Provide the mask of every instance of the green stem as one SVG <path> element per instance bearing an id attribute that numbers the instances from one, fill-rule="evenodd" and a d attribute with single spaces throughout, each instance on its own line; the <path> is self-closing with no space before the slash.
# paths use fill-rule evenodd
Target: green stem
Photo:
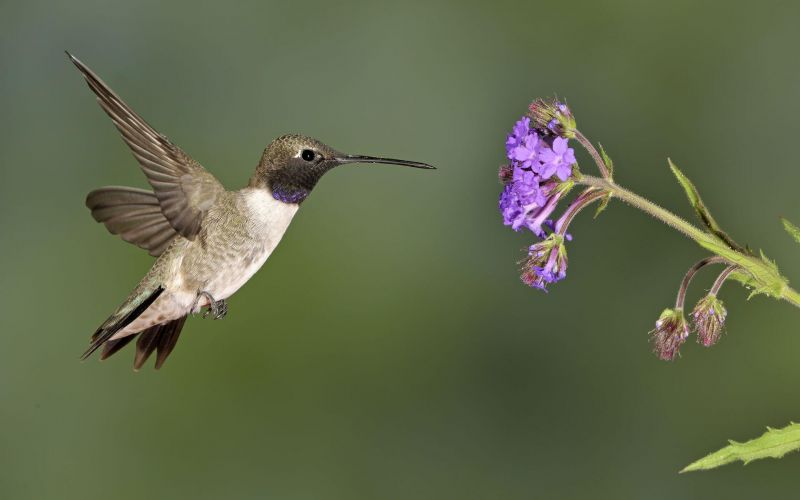
<path id="1" fill-rule="evenodd" d="M 792 288 L 787 286 L 787 287 L 784 293 L 784 299 L 788 302 L 797 307 L 800 307 L 800 293 Z"/>
<path id="2" fill-rule="evenodd" d="M 614 182 L 603 178 L 585 175 L 581 175 L 577 183 L 601 189 L 630 205 L 641 210 L 677 230 L 696 242 L 704 248 L 722 257 L 732 265 L 736 265 L 751 275 L 757 283 L 769 289 L 772 296 L 783 299 L 795 306 L 800 308 L 800 293 L 789 287 L 785 279 L 776 270 L 760 259 L 753 256 L 744 254 L 732 248 L 719 238 L 698 228 L 689 222 L 654 203 L 618 185 Z"/>
<path id="3" fill-rule="evenodd" d="M 687 221 L 652 202 L 620 186 L 615 183 L 602 178 L 585 175 L 581 175 L 578 183 L 602 189 L 610 193 L 614 196 L 634 207 L 639 209 L 670 226 L 692 239 L 697 241 L 704 240 L 712 240 L 717 241 L 713 237 Z"/>

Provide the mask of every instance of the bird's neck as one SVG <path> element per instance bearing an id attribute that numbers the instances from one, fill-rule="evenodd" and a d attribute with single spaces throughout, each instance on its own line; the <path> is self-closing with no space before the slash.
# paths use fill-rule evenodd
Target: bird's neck
<path id="1" fill-rule="evenodd" d="M 238 192 L 244 203 L 239 205 L 247 215 L 248 221 L 258 227 L 266 229 L 268 238 L 274 239 L 278 235 L 282 235 L 292 218 L 299 208 L 299 204 L 285 202 L 277 199 L 269 189 L 253 188 L 248 187 Z"/>
<path id="2" fill-rule="evenodd" d="M 275 200 L 290 204 L 301 204 L 309 195 L 322 174 L 312 171 L 302 172 L 301 176 L 283 169 L 276 168 L 262 161 L 250 181 L 249 187 L 267 190 Z"/>
<path id="3" fill-rule="evenodd" d="M 300 204 L 307 198 L 311 190 L 304 188 L 305 187 L 275 182 L 269 186 L 271 194 L 274 199 L 284 203 L 295 204 Z"/>
<path id="4" fill-rule="evenodd" d="M 310 193 L 311 189 L 307 187 L 291 182 L 287 182 L 279 176 L 274 176 L 269 173 L 261 175 L 257 172 L 250 180 L 247 188 L 262 190 L 269 193 L 271 197 L 278 201 L 289 204 L 300 204 L 307 198 Z"/>

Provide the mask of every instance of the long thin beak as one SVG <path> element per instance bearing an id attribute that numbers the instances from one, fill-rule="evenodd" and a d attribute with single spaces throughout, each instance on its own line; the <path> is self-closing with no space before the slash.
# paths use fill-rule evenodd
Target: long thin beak
<path id="1" fill-rule="evenodd" d="M 437 169 L 435 167 L 425 163 L 405 160 L 385 158 L 360 155 L 343 155 L 335 158 L 335 160 L 341 164 L 357 163 L 391 164 L 424 169 Z"/>

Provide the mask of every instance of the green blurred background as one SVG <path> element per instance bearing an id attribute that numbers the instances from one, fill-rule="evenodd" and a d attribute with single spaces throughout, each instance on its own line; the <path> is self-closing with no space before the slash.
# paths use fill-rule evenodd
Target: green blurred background
<path id="1" fill-rule="evenodd" d="M 798 249 L 780 229 L 779 214 L 800 220 L 797 159 L 792 154 L 800 128 L 800 65 L 797 61 L 799 7 L 792 2 L 402 2 L 239 2 L 5 2 L 0 5 L 0 258 L 0 495 L 4 498 L 218 498 L 340 499 L 714 498 L 787 498 L 797 493 L 799 456 L 680 476 L 678 469 L 733 438 L 745 439 L 800 417 L 800 311 L 729 285 L 722 293 L 730 309 L 728 335 L 712 350 L 688 342 L 676 363 L 659 362 L 651 353 L 646 334 L 662 309 L 672 303 L 682 273 L 704 253 L 696 245 L 617 201 L 596 221 L 588 213 L 573 224 L 569 278 L 544 295 L 519 283 L 516 262 L 533 237 L 503 227 L 496 206 L 505 135 L 533 97 L 557 94 L 568 99 L 585 134 L 605 145 L 617 163 L 617 181 L 689 217 L 691 212 L 665 164 L 669 155 L 697 184 L 722 225 L 740 241 L 764 248 L 800 284 Z M 115 308 L 150 265 L 151 258 L 94 223 L 82 202 L 89 189 L 110 184 L 147 185 L 137 165 L 62 50 L 81 57 L 142 115 L 231 187 L 244 185 L 269 140 L 288 131 L 304 132 L 345 151 L 427 161 L 440 167 L 436 172 L 357 166 L 337 169 L 320 183 L 266 266 L 231 301 L 225 321 L 192 319 L 166 368 L 133 373 L 131 347 L 105 363 L 77 361 L 90 333 Z M 714 277 L 709 272 L 689 296 L 695 300 Z"/>

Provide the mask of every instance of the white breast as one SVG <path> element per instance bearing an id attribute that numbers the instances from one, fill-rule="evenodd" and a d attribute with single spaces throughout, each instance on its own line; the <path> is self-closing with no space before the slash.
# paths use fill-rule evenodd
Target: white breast
<path id="1" fill-rule="evenodd" d="M 250 255 L 244 256 L 243 260 L 220 274 L 218 279 L 208 284 L 209 292 L 218 300 L 228 298 L 247 282 L 264 263 L 277 246 L 298 209 L 300 205 L 283 203 L 273 198 L 270 192 L 265 189 L 244 189 L 242 193 L 244 204 L 244 208 L 248 213 L 248 217 L 251 222 L 250 230 L 257 243 Z"/>
<path id="2" fill-rule="evenodd" d="M 259 224 L 263 226 L 265 237 L 270 240 L 275 240 L 276 246 L 298 209 L 300 205 L 284 203 L 275 199 L 267 189 L 246 189 L 241 192 L 247 209 L 254 224 Z"/>

